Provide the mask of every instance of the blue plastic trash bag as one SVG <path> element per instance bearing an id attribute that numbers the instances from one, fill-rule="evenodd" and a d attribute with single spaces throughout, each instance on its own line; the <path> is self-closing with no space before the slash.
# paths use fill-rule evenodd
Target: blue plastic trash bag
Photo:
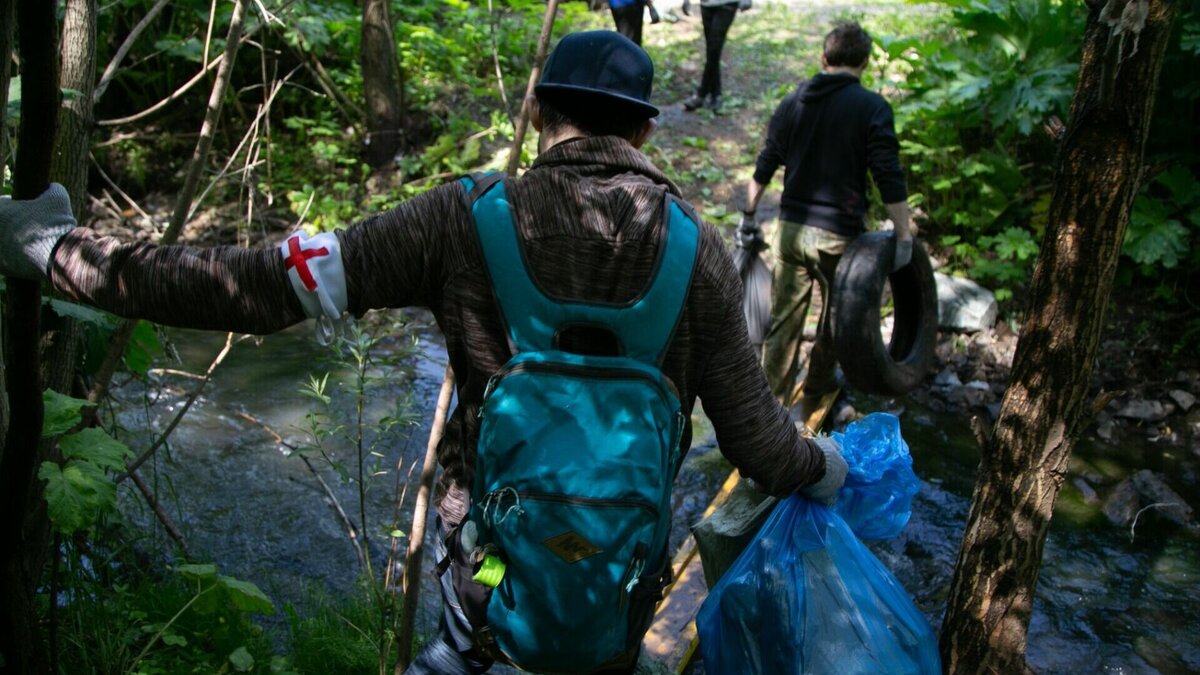
<path id="1" fill-rule="evenodd" d="M 908 447 L 901 436 L 898 419 L 894 415 L 875 413 L 847 426 L 845 432 L 830 435 L 838 443 L 849 470 L 844 486 L 840 491 L 834 509 L 860 539 L 869 540 L 889 539 L 898 536 L 910 519 L 913 499 L 921 485 L 914 472 Z"/>
<path id="2" fill-rule="evenodd" d="M 752 542 L 707 597 L 696 617 L 705 672 L 721 675 L 758 674 L 833 674 L 844 675 L 936 674 L 941 672 L 933 631 L 898 581 L 860 541 L 859 527 L 872 538 L 896 536 L 909 519 L 912 498 L 919 486 L 895 416 L 879 414 L 868 416 L 837 437 L 851 471 L 833 509 L 794 495 L 781 502 Z"/>

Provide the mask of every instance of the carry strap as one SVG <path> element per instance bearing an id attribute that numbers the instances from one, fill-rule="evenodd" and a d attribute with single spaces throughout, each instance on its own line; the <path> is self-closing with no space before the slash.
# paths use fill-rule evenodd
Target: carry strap
<path id="1" fill-rule="evenodd" d="M 574 326 L 601 326 L 613 332 L 621 343 L 623 355 L 654 366 L 659 365 L 677 325 L 688 294 L 698 248 L 699 228 L 686 206 L 669 193 L 665 195 L 663 220 L 666 224 L 666 235 L 647 286 L 637 297 L 625 304 L 591 303 L 553 299 L 539 288 L 528 270 L 517 229 L 508 201 L 502 174 L 474 175 L 461 179 L 484 255 L 489 276 L 512 343 L 518 352 L 554 349 L 555 335 L 563 329 Z"/>

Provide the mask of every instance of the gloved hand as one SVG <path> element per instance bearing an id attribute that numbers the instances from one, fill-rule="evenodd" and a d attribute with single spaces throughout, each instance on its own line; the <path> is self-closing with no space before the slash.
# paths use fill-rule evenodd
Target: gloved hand
<path id="1" fill-rule="evenodd" d="M 49 188 L 33 200 L 14 200 L 8 197 L 0 198 L 0 274 L 30 280 L 42 280 L 47 276 L 51 254 L 56 243 L 76 225 L 67 191 L 61 184 L 52 183 Z"/>
<path id="2" fill-rule="evenodd" d="M 897 238 L 895 244 L 895 254 L 891 271 L 895 271 L 907 265 L 911 262 L 914 241 L 912 237 L 905 239 L 901 239 Z"/>
<path id="3" fill-rule="evenodd" d="M 681 8 L 682 13 L 686 16 L 691 16 L 691 4 L 690 0 L 683 0 Z"/>
<path id="4" fill-rule="evenodd" d="M 738 7 L 739 11 L 745 11 L 751 9 L 752 4 L 752 0 L 739 0 Z"/>
<path id="5" fill-rule="evenodd" d="M 761 229 L 755 221 L 754 212 L 743 212 L 737 228 L 735 232 L 735 242 L 738 247 L 755 253 L 768 248 L 763 238 Z"/>
<path id="6" fill-rule="evenodd" d="M 845 481 L 848 471 L 848 465 L 842 457 L 839 444 L 830 437 L 821 437 L 814 440 L 821 449 L 825 458 L 825 474 L 820 480 L 801 489 L 800 493 L 810 499 L 831 506 L 836 502 L 838 493 Z"/>

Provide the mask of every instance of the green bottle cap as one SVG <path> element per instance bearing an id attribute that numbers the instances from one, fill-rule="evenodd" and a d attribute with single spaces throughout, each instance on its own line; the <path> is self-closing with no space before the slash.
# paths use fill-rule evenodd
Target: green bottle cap
<path id="1" fill-rule="evenodd" d="M 473 581 L 492 588 L 497 587 L 501 581 L 506 571 L 506 565 L 496 556 L 489 554 L 484 557 L 479 569 L 472 577 Z"/>

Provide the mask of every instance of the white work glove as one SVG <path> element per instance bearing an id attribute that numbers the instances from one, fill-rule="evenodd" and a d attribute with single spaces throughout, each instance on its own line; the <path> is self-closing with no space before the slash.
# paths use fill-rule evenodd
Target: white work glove
<path id="1" fill-rule="evenodd" d="M 831 506 L 836 502 L 839 491 L 845 481 L 848 471 L 848 465 L 842 457 L 838 443 L 829 437 L 821 437 L 813 440 L 822 450 L 825 460 L 825 474 L 818 482 L 801 488 L 800 493 L 810 499 Z"/>
<path id="2" fill-rule="evenodd" d="M 739 248 L 746 249 L 753 254 L 766 249 L 767 245 L 763 239 L 761 228 L 756 222 L 753 212 L 743 212 L 735 233 L 735 243 Z"/>
<path id="3" fill-rule="evenodd" d="M 50 258 L 56 243 L 76 225 L 67 191 L 62 185 L 53 182 L 49 188 L 33 200 L 14 200 L 9 197 L 0 197 L 0 275 L 39 281 L 47 277 Z"/>
<path id="4" fill-rule="evenodd" d="M 892 268 L 893 272 L 907 266 L 911 261 L 914 242 L 913 237 L 905 239 L 896 238 L 895 243 L 895 253 Z"/>

